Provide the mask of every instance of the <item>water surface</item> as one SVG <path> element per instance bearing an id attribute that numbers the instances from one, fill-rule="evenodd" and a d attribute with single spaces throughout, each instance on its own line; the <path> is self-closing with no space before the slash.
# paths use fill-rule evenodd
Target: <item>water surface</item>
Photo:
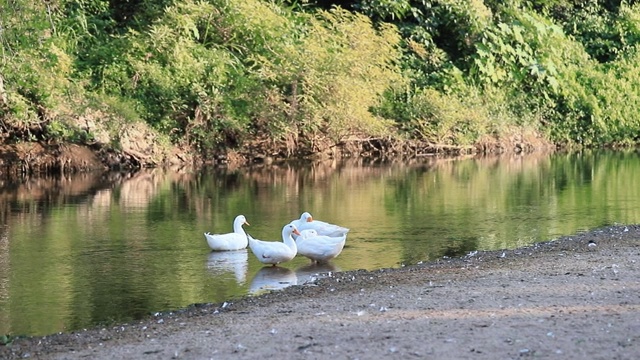
<path id="1" fill-rule="evenodd" d="M 583 153 L 459 159 L 426 158 L 409 162 L 381 163 L 359 161 L 318 163 L 304 166 L 266 166 L 237 170 L 174 171 L 154 169 L 132 175 L 110 174 L 85 174 L 79 176 L 0 183 L 0 334 L 41 335 L 136 319 L 157 311 L 183 307 L 194 303 L 221 302 L 245 295 L 302 283 L 318 272 L 392 267 L 449 256 L 459 256 L 474 250 L 514 248 L 614 223 L 640 223 L 640 158 L 636 152 L 587 152 Z M 305 211 L 311 212 L 315 218 L 351 228 L 343 253 L 330 264 L 316 268 L 300 257 L 275 269 L 263 268 L 249 250 L 224 253 L 210 253 L 203 232 L 230 232 L 235 215 L 244 213 L 251 225 L 245 229 L 255 238 L 279 241 L 282 226 Z"/>

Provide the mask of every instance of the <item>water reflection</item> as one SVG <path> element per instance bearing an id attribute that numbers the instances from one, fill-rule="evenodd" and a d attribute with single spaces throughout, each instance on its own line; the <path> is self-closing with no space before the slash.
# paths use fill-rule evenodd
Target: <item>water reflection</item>
<path id="1" fill-rule="evenodd" d="M 249 293 L 254 295 L 269 291 L 279 290 L 294 285 L 303 285 L 314 281 L 320 278 L 328 276 L 329 273 L 340 271 L 339 267 L 329 262 L 320 264 L 312 263 L 307 263 L 301 266 L 297 267 L 295 271 L 285 267 L 279 266 L 263 266 L 254 276 L 250 285 Z"/>
<path id="2" fill-rule="evenodd" d="M 211 252 L 208 256 L 207 267 L 213 276 L 220 276 L 227 273 L 233 274 L 237 283 L 241 285 L 245 283 L 247 278 L 248 264 L 248 249 L 241 249 L 243 250 Z"/>
<path id="3" fill-rule="evenodd" d="M 258 294 L 267 291 L 279 290 L 289 286 L 296 285 L 297 283 L 297 277 L 295 272 L 287 268 L 278 266 L 264 266 L 254 276 L 250 284 L 249 293 L 254 294 Z"/>
<path id="4" fill-rule="evenodd" d="M 640 160 L 636 152 L 585 152 L 568 154 L 451 159 L 425 158 L 406 162 L 368 163 L 361 159 L 350 162 L 331 161 L 304 166 L 282 165 L 233 170 L 177 171 L 147 170 L 134 174 L 83 174 L 73 177 L 26 179 L 20 182 L 0 182 L 0 333 L 39 335 L 82 328 L 111 321 L 129 321 L 147 313 L 186 306 L 193 303 L 221 302 L 253 292 L 304 283 L 308 278 L 332 271 L 391 267 L 450 256 L 459 256 L 475 250 L 513 248 L 611 223 L 640 223 Z M 262 266 L 248 251 L 211 253 L 201 234 L 212 229 L 228 228 L 237 214 L 244 214 L 251 225 L 249 231 L 268 239 L 280 239 L 282 226 L 306 211 L 327 222 L 343 225 L 351 229 L 343 252 L 325 269 L 309 268 L 307 259 L 298 257 L 275 270 L 262 270 Z"/>

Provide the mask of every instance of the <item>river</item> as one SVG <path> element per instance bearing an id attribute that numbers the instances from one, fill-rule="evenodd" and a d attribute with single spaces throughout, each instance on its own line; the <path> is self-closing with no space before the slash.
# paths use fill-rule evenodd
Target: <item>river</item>
<path id="1" fill-rule="evenodd" d="M 0 335 L 42 335 L 134 320 L 151 313 L 202 303 L 231 301 L 236 298 L 303 283 L 328 271 L 396 267 L 446 257 L 461 256 L 473 251 L 519 247 L 606 225 L 640 223 L 640 157 L 638 152 L 590 151 L 586 152 L 445 159 L 433 157 L 393 162 L 353 160 L 277 165 L 259 165 L 238 169 L 151 169 L 132 174 L 88 174 L 0 181 Z M 281 228 L 307 210 L 314 218 L 351 228 L 342 254 L 327 265 L 313 266 L 301 256 L 274 269 L 263 267 L 249 250 L 211 253 L 202 234 L 230 232 L 235 215 L 244 214 L 251 225 L 244 228 L 255 238 L 281 241 Z"/>

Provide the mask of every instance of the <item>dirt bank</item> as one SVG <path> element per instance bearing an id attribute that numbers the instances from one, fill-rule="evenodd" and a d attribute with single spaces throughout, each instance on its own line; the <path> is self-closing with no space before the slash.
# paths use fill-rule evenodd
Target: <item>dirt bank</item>
<path id="1" fill-rule="evenodd" d="M 91 143 L 62 143 L 42 141 L 8 141 L 9 135 L 0 136 L 0 175 L 21 176 L 63 174 L 100 170 L 130 171 L 147 167 L 221 165 L 232 167 L 238 167 L 253 164 L 304 158 L 365 158 L 406 160 L 428 155 L 453 156 L 475 154 L 523 153 L 555 151 L 556 147 L 539 134 L 530 132 L 524 134 L 516 132 L 501 138 L 486 137 L 473 146 L 452 146 L 433 144 L 424 141 L 402 140 L 391 137 L 372 138 L 348 137 L 337 143 L 332 140 L 320 137 L 307 141 L 295 141 L 291 144 L 264 138 L 249 140 L 240 148 L 227 148 L 223 146 L 215 152 L 203 154 L 189 147 L 170 144 L 145 124 L 128 124 L 115 140 L 106 130 L 87 125 L 96 135 L 96 140 Z"/>
<path id="2" fill-rule="evenodd" d="M 313 282 L 260 296 L 221 304 L 199 305 L 183 310 L 160 314 L 138 322 L 66 334 L 14 340 L 10 346 L 0 346 L 0 357 L 11 359 L 26 358 L 79 359 L 263 359 L 268 357 L 318 359 L 428 358 L 439 359 L 510 359 L 514 358 L 595 359 L 637 359 L 640 351 L 640 226 L 616 226 L 515 250 L 474 253 L 459 259 L 447 259 L 395 269 L 336 273 Z"/>

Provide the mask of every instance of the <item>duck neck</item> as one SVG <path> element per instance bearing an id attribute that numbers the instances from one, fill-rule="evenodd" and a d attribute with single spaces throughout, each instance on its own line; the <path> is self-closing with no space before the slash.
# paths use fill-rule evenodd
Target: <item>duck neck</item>
<path id="1" fill-rule="evenodd" d="M 234 224 L 234 232 L 240 234 L 245 234 L 245 232 L 243 228 L 243 222 L 240 221 L 236 221 Z"/>
<path id="2" fill-rule="evenodd" d="M 294 251 L 298 252 L 297 251 L 297 246 L 295 241 L 292 237 L 291 232 L 285 231 L 287 232 L 283 232 L 283 240 L 286 245 Z"/>

